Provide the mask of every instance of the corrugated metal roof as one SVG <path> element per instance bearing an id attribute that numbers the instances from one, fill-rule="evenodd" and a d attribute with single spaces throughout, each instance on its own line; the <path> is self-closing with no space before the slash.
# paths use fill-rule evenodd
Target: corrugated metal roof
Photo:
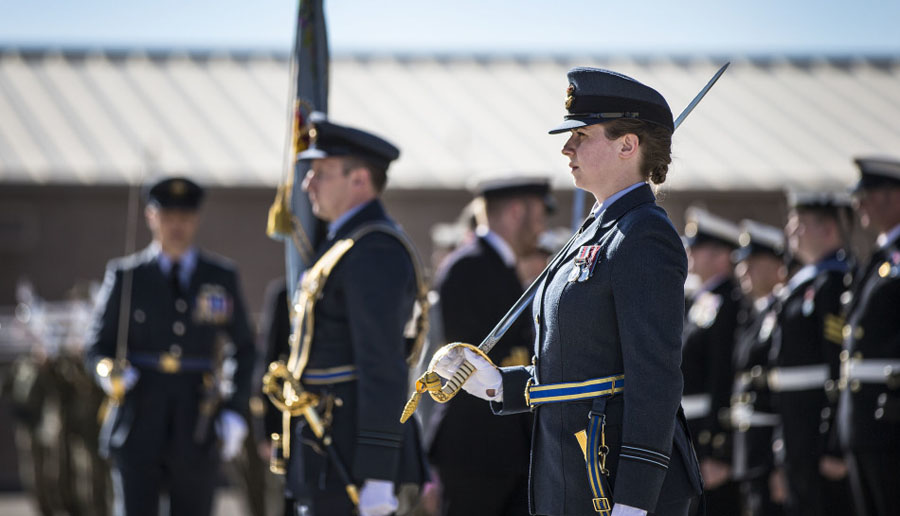
<path id="1" fill-rule="evenodd" d="M 0 48 L 0 180 L 7 182 L 118 183 L 134 180 L 145 165 L 157 173 L 188 173 L 208 185 L 276 184 L 281 176 L 288 86 L 288 58 L 281 54 L 224 52 L 24 50 Z M 570 183 L 560 149 L 565 138 L 545 133 L 562 118 L 566 71 L 576 64 L 614 69 L 660 89 L 677 115 L 726 58 L 699 58 L 562 56 L 558 57 L 337 56 L 332 60 L 330 109 L 332 118 L 379 132 L 399 144 L 404 154 L 392 169 L 392 188 L 462 187 L 477 177 L 516 172 L 552 174 L 560 187 Z M 668 180 L 672 189 L 776 189 L 788 186 L 839 188 L 853 181 L 852 155 L 867 153 L 897 153 L 900 146 L 900 56 L 875 58 L 734 58 L 730 69 L 675 136 L 674 161 Z"/>

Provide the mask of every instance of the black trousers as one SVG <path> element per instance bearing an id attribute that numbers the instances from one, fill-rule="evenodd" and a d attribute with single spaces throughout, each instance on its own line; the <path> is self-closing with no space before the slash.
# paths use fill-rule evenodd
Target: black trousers
<path id="1" fill-rule="evenodd" d="M 162 461 L 136 460 L 114 454 L 112 473 L 114 496 L 114 515 L 119 516 L 159 516 L 160 494 L 165 490 L 169 493 L 170 516 L 210 516 L 218 470 L 218 461 L 187 464 L 178 460 L 170 461 Z"/>
<path id="2" fill-rule="evenodd" d="M 439 472 L 442 488 L 440 515 L 445 516 L 528 516 L 528 479 L 527 472 L 515 474 L 485 476 L 472 474 L 471 470 L 457 471 L 442 468 Z"/>
<path id="3" fill-rule="evenodd" d="M 900 475 L 896 472 L 900 461 L 900 450 L 885 451 L 873 450 L 871 451 L 854 451 L 847 454 L 850 484 L 857 516 L 894 516 L 900 514 Z"/>

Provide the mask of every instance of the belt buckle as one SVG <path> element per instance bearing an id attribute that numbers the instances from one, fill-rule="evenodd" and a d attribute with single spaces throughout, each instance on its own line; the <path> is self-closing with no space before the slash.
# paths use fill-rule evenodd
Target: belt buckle
<path id="1" fill-rule="evenodd" d="M 168 374 L 174 374 L 179 372 L 181 368 L 180 358 L 177 356 L 168 352 L 165 352 L 160 355 L 159 364 L 161 372 Z"/>
<path id="2" fill-rule="evenodd" d="M 594 498 L 592 500 L 595 512 L 597 512 L 606 515 L 610 514 L 611 510 L 608 498 Z"/>

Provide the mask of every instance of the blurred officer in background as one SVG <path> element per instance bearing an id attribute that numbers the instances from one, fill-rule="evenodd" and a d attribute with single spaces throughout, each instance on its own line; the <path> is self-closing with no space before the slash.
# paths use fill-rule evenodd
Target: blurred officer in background
<path id="1" fill-rule="evenodd" d="M 543 178 L 513 177 L 484 182 L 476 188 L 479 200 L 477 238 L 451 253 L 437 273 L 435 284 L 440 297 L 441 317 L 445 342 L 481 342 L 524 292 L 516 270 L 518 259 L 536 251 L 539 236 L 545 230 L 547 213 L 553 206 L 548 179 Z M 436 467 L 443 488 L 441 515 L 528 515 L 527 475 L 532 419 L 528 413 L 506 418 L 495 418 L 487 404 L 463 391 L 452 400 L 435 408 L 428 425 L 434 427 L 434 437 L 429 445 L 429 458 Z M 530 321 L 523 316 L 489 354 L 495 362 L 504 366 L 526 365 L 530 362 L 533 337 Z"/>
<path id="2" fill-rule="evenodd" d="M 850 218 L 849 197 L 834 194 L 816 193 L 809 194 L 793 193 L 790 200 L 791 209 L 785 230 L 791 253 L 805 266 L 794 274 L 781 294 L 779 317 L 770 355 L 768 381 L 774 404 L 781 418 L 780 439 L 775 442 L 776 462 L 783 470 L 787 489 L 786 514 L 847 514 L 850 510 L 845 467 L 835 444 L 827 442 L 834 413 L 826 392 L 835 392 L 831 371 L 837 371 L 843 323 L 840 300 L 850 268 L 845 245 L 846 225 Z"/>
<path id="3" fill-rule="evenodd" d="M 116 515 L 159 515 L 160 492 L 168 490 L 171 515 L 210 515 L 220 459 L 232 459 L 240 450 L 248 429 L 245 420 L 255 351 L 235 268 L 228 262 L 200 250 L 194 244 L 203 190 L 187 178 L 175 177 L 159 181 L 147 190 L 145 216 L 154 240 L 144 251 L 109 262 L 85 360 L 112 401 L 101 434 L 101 448 L 109 453 L 112 463 Z M 118 359 L 128 360 L 123 368 Z"/>
<path id="4" fill-rule="evenodd" d="M 735 374 L 731 402 L 731 426 L 733 430 L 733 477 L 739 484 L 742 516 L 776 516 L 781 513 L 781 506 L 772 502 L 769 490 L 769 478 L 773 470 L 772 443 L 773 430 L 780 418 L 774 413 L 767 384 L 768 357 L 777 316 L 777 304 L 776 289 L 780 288 L 786 277 L 784 235 L 781 229 L 744 219 L 741 223 L 740 249 L 735 252 L 736 273 L 745 294 L 752 300 L 747 324 L 738 331 L 733 358 Z"/>
<path id="5" fill-rule="evenodd" d="M 744 309 L 742 292 L 734 277 L 734 269 L 731 253 L 738 248 L 740 231 L 737 225 L 699 208 L 691 207 L 686 212 L 685 234 L 687 238 L 689 272 L 697 277 L 700 287 L 687 300 L 685 321 L 682 338 L 682 369 L 684 380 L 684 395 L 682 403 L 694 440 L 703 476 L 709 513 L 722 516 L 738 515 L 738 494 L 736 484 L 731 481 L 731 447 L 728 417 L 733 378 L 732 359 L 740 312 Z"/>
<path id="6" fill-rule="evenodd" d="M 846 325 L 843 329 L 838 427 L 841 444 L 847 455 L 853 497 L 858 514 L 868 516 L 900 515 L 900 477 L 897 473 L 897 466 L 900 462 L 900 320 L 898 308 L 900 304 L 900 160 L 885 158 L 860 158 L 856 160 L 861 176 L 855 190 L 855 205 L 862 225 L 879 233 L 874 252 L 854 283 L 852 297 L 848 299 Z"/>

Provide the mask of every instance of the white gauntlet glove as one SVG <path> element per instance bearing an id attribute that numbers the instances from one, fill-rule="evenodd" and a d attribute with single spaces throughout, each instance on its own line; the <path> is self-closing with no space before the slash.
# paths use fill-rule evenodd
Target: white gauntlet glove
<path id="1" fill-rule="evenodd" d="M 502 397 L 502 377 L 497 368 L 481 356 L 469 349 L 459 346 L 451 349 L 434 364 L 434 371 L 444 378 L 449 379 L 455 374 L 465 360 L 476 369 L 462 386 L 464 390 L 477 397 L 490 401 L 500 401 Z"/>
<path id="2" fill-rule="evenodd" d="M 124 388 L 124 392 L 128 392 L 136 383 L 138 380 L 140 375 L 138 370 L 128 364 L 122 372 L 121 380 Z M 111 374 L 107 373 L 108 374 L 99 376 L 98 382 L 100 386 L 107 395 L 108 396 L 114 396 L 114 392 L 112 376 Z"/>
<path id="3" fill-rule="evenodd" d="M 360 491 L 359 504 L 359 512 L 360 516 L 386 516 L 396 511 L 398 507 L 398 501 L 394 494 L 394 482 L 383 480 L 366 479 Z"/>
<path id="4" fill-rule="evenodd" d="M 243 417 L 235 411 L 224 409 L 220 414 L 215 424 L 215 430 L 221 442 L 221 456 L 224 461 L 230 461 L 238 455 L 242 447 L 244 440 L 248 433 L 248 427 Z"/>
<path id="5" fill-rule="evenodd" d="M 611 516 L 647 516 L 647 511 L 645 510 L 626 505 L 620 504 L 614 504 Z"/>

